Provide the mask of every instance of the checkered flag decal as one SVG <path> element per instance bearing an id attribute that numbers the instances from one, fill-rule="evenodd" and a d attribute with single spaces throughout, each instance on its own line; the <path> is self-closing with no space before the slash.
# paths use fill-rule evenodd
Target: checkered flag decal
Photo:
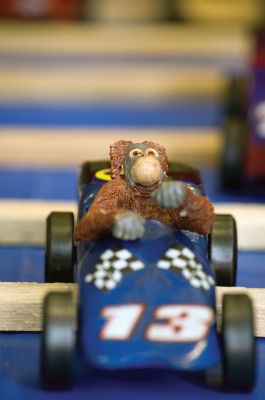
<path id="1" fill-rule="evenodd" d="M 206 290 L 209 290 L 211 285 L 212 287 L 215 283 L 214 280 L 211 276 L 206 274 L 202 269 L 202 265 L 197 260 L 194 253 L 189 249 L 183 246 L 179 245 L 173 244 L 166 252 L 161 259 L 157 262 L 157 267 L 162 269 L 175 271 L 181 273 L 189 282 L 192 286 Z"/>
<path id="2" fill-rule="evenodd" d="M 124 275 L 130 272 L 139 270 L 144 268 L 144 263 L 140 260 L 133 256 L 131 252 L 124 248 L 120 246 L 116 246 L 111 249 L 108 249 L 103 252 L 97 262 L 92 272 L 85 276 L 85 282 L 89 283 L 93 283 L 98 289 L 106 291 L 114 289 L 121 280 Z"/>

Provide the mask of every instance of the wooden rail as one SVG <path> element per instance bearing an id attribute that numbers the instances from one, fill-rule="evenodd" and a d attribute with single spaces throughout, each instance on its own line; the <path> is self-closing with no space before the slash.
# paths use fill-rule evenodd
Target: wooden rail
<path id="1" fill-rule="evenodd" d="M 216 129 L 196 129 L 140 128 L 117 128 L 113 129 L 91 128 L 62 128 L 51 129 L 43 128 L 20 128 L 2 127 L 0 130 L 0 165 L 6 167 L 38 167 L 51 168 L 79 167 L 81 162 L 85 160 L 93 161 L 101 159 L 106 161 L 109 157 L 109 146 L 117 140 L 132 140 L 135 142 L 146 140 L 151 140 L 163 144 L 167 150 L 167 153 L 170 160 L 189 163 L 192 165 L 202 165 L 208 167 L 217 165 L 222 143 L 222 137 L 221 132 Z"/>
<path id="2" fill-rule="evenodd" d="M 117 101 L 160 103 L 164 101 L 170 102 L 179 100 L 183 101 L 186 97 L 199 100 L 205 96 L 218 97 L 224 90 L 228 78 L 217 67 L 204 65 L 200 67 L 187 64 L 183 67 L 174 65 L 170 66 L 130 65 L 120 64 L 112 66 L 91 66 L 87 65 L 81 66 L 56 69 L 41 67 L 35 72 L 28 68 L 13 69 L 9 66 L 0 68 L 0 100 L 6 102 L 31 101 L 59 102 L 71 104 L 76 103 L 87 103 L 113 102 Z"/>
<path id="3" fill-rule="evenodd" d="M 204 26 L 200 24 L 190 26 L 186 25 L 178 26 L 158 24 L 144 26 L 111 26 L 70 23 L 58 24 L 40 23 L 36 25 L 23 23 L 7 24 L 2 23 L 0 29 L 0 50 L 9 53 L 22 54 L 26 52 L 32 54 L 49 54 L 62 55 L 71 54 L 100 55 L 104 54 L 119 55 L 148 55 L 152 54 L 161 55 L 196 55 L 201 57 L 208 56 L 229 56 L 244 58 L 249 54 L 252 44 L 248 34 L 244 28 L 233 24 L 220 26 L 214 24 Z"/>
<path id="4" fill-rule="evenodd" d="M 77 202 L 39 201 L 34 200 L 28 201 L 8 199 L 6 200 L 0 200 L 0 244 L 9 245 L 18 245 L 29 244 L 35 246 L 45 246 L 45 221 L 50 212 L 55 211 L 64 211 L 77 212 Z M 228 214 L 232 214 L 235 218 L 237 222 L 238 232 L 238 247 L 242 250 L 265 250 L 265 206 L 261 204 L 220 203 L 215 204 L 215 213 Z"/>
<path id="5" fill-rule="evenodd" d="M 51 291 L 72 291 L 74 298 L 76 304 L 77 301 L 77 288 L 76 284 L 71 284 L 53 283 L 49 284 L 43 283 L 0 283 L 0 331 L 42 331 L 42 308 L 43 300 L 46 294 Z M 239 287 L 217 287 L 217 321 L 219 322 L 221 317 L 222 309 L 221 305 L 222 297 L 226 293 L 245 293 L 249 295 L 253 302 L 255 314 L 255 332 L 257 337 L 265 337 L 265 289 L 251 289 Z"/>

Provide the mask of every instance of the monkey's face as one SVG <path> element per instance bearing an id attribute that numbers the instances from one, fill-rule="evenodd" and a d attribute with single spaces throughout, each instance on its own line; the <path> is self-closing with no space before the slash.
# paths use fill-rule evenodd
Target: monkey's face
<path id="1" fill-rule="evenodd" d="M 140 143 L 138 144 L 129 145 L 126 149 L 125 162 L 120 171 L 121 175 L 125 175 L 126 178 L 132 186 L 139 184 L 146 187 L 151 186 L 158 184 L 163 181 L 164 177 L 164 172 L 161 164 L 159 155 L 156 149 L 147 146 L 144 144 Z"/>

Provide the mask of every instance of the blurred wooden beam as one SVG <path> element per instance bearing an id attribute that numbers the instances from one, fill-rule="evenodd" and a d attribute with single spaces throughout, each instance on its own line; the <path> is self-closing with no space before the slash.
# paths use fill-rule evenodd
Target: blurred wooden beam
<path id="1" fill-rule="evenodd" d="M 175 3 L 179 14 L 186 20 L 196 22 L 206 22 L 216 24 L 216 23 L 223 24 L 232 24 L 244 26 L 255 26 L 264 22 L 264 5 L 263 1 L 257 0 L 221 0 L 214 2 L 211 0 L 176 0 Z"/>
<path id="2" fill-rule="evenodd" d="M 12 283 L 6 282 L 0 284 L 0 331 L 42 331 L 42 311 L 43 299 L 48 292 L 55 291 L 70 291 L 73 293 L 75 305 L 77 302 L 77 285 L 73 284 L 51 283 L 47 284 L 43 283 Z M 249 295 L 253 301 L 254 309 L 256 336 L 261 337 L 265 337 L 265 289 L 251 289 L 239 287 L 237 288 L 217 287 L 217 320 L 220 324 L 222 309 L 222 296 L 226 293 L 245 293 Z"/>
<path id="3" fill-rule="evenodd" d="M 123 0 L 90 0 L 86 2 L 86 14 L 94 21 L 99 21 L 107 23 L 112 22 L 124 22 L 131 23 L 135 21 L 139 22 L 144 21 L 142 22 L 150 21 L 148 22 L 158 21 L 166 17 L 166 9 L 164 0 L 135 0 L 132 2 L 126 2 Z"/>
<path id="4" fill-rule="evenodd" d="M 190 162 L 193 165 L 199 165 L 212 166 L 216 164 L 221 146 L 222 138 L 218 130 L 212 129 L 194 129 L 142 128 L 118 128 L 114 129 L 90 128 L 82 128 L 78 129 L 66 128 L 57 128 L 50 129 L 30 127 L 22 128 L 18 128 L 0 127 L 0 166 L 9 167 L 27 166 L 32 167 L 79 167 L 83 161 L 88 160 L 108 159 L 109 155 L 109 145 L 119 139 L 138 141 L 148 140 L 157 141 L 166 147 L 170 159 L 186 162 Z"/>
<path id="5" fill-rule="evenodd" d="M 77 213 L 77 202 L 29 201 L 7 199 L 9 200 L 0 200 L 0 243 L 3 245 L 18 245 L 29 244 L 35 246 L 44 246 L 45 242 L 45 221 L 50 212 L 55 211 L 68 211 Z M 215 206 L 216 213 L 229 213 L 233 215 L 237 221 L 238 233 L 238 245 L 240 250 L 265 250 L 265 206 L 260 204 L 241 204 L 237 203 L 221 204 L 216 203 Z"/>
<path id="6" fill-rule="evenodd" d="M 83 65 L 55 68 L 38 67 L 35 71 L 27 65 L 17 68 L 15 63 L 6 67 L 0 66 L 0 101 L 9 102 L 29 101 L 60 102 L 71 104 L 88 103 L 127 101 L 147 102 L 154 103 L 164 101 L 174 101 L 185 98 L 210 96 L 216 98 L 223 92 L 226 84 L 226 77 L 219 68 L 211 66 L 194 66 L 190 64 L 185 66 L 151 66 L 147 64 L 140 65 L 122 64 L 107 66 L 103 64 L 94 66 Z"/>
<path id="7" fill-rule="evenodd" d="M 2 23 L 0 29 L 0 52 L 21 54 L 28 52 L 36 54 L 90 54 L 97 55 L 101 54 L 124 55 L 148 55 L 152 54 L 161 55 L 169 54 L 180 55 L 190 55 L 202 57 L 216 54 L 243 58 L 247 57 L 252 47 L 252 41 L 244 28 L 233 26 L 203 25 L 182 25 L 178 26 L 161 24 L 133 26 L 114 26 L 94 25 L 75 23 L 40 23 L 36 24 L 18 23 Z"/>
<path id="8" fill-rule="evenodd" d="M 44 297 L 48 292 L 55 291 L 71 291 L 75 298 L 75 304 L 77 294 L 76 285 L 72 284 L 48 283 L 50 284 L 32 283 L 12 283 L 6 282 L 4 283 L 0 283 L 0 331 L 38 331 L 42 330 L 42 306 Z"/>
<path id="9" fill-rule="evenodd" d="M 133 2 L 127 3 L 122 0 L 90 0 L 87 4 L 87 14 L 96 21 L 111 22 L 156 21 L 168 17 L 168 2 L 171 10 L 171 17 L 180 17 L 182 20 L 190 22 L 197 22 L 195 21 L 214 23 L 231 23 L 243 26 L 254 26 L 262 22 L 263 11 L 262 8 L 262 1 L 258 0 L 220 0 L 216 3 L 211 0 L 155 0 L 134 0 Z"/>
<path id="10" fill-rule="evenodd" d="M 240 203 L 215 203 L 215 212 L 222 214 L 232 214 L 236 220 L 237 224 L 238 234 L 238 246 L 240 250 L 265 250 L 265 204 L 246 203 L 248 204 Z"/>
<path id="11" fill-rule="evenodd" d="M 252 26 L 261 21 L 263 0 L 220 0 L 216 3 L 209 0 L 135 0 L 131 2 L 127 2 L 123 0 L 90 0 L 82 2 L 82 6 L 80 11 L 80 4 L 76 6 L 74 10 L 68 10 L 68 16 L 72 15 L 73 19 L 78 18 L 80 14 L 94 23 L 99 21 L 105 24 L 118 23 L 150 22 L 165 21 L 169 18 L 179 17 L 189 22 L 198 21 L 205 21 L 213 23 L 219 23 L 230 22 L 242 26 Z M 31 18 L 39 19 L 47 14 L 52 18 L 52 11 L 43 7 L 32 9 L 29 7 L 16 7 L 9 4 L 1 10 L 3 16 L 10 15 L 10 7 L 17 10 L 12 13 L 18 15 L 23 19 Z"/>
<path id="12" fill-rule="evenodd" d="M 19 245 L 44 246 L 46 241 L 45 222 L 48 215 L 53 211 L 67 211 L 77 213 L 77 202 L 50 202 L 29 200 L 29 201 L 7 199 L 9 200 L 0 200 L 0 245 Z"/>

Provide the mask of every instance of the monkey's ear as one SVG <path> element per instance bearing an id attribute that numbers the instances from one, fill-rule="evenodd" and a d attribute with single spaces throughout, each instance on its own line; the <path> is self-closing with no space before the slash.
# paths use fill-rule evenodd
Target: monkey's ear
<path id="1" fill-rule="evenodd" d="M 111 172 L 111 177 L 114 178 L 120 176 L 120 166 L 124 165 L 125 148 L 129 145 L 134 143 L 130 141 L 119 140 L 110 146 L 110 152 Z"/>
<path id="2" fill-rule="evenodd" d="M 124 165 L 120 165 L 119 171 L 121 176 L 124 176 L 125 174 Z"/>

